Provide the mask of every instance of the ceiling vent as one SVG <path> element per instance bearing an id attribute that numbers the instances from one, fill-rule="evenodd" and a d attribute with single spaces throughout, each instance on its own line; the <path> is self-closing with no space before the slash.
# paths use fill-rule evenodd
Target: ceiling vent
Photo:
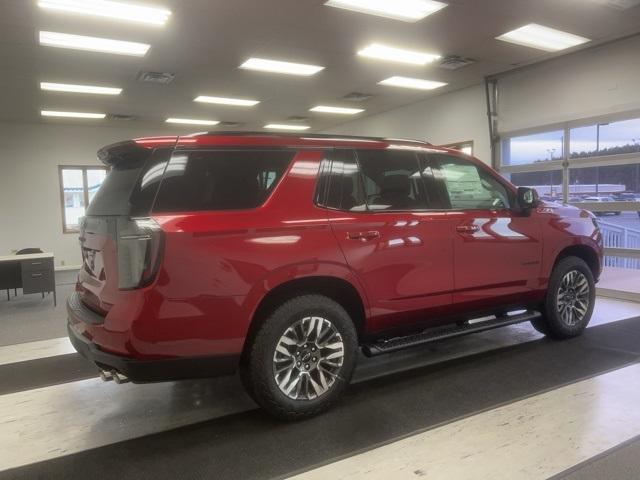
<path id="1" fill-rule="evenodd" d="M 107 117 L 109 120 L 122 121 L 131 121 L 137 119 L 137 117 L 133 115 L 119 114 L 108 114 Z"/>
<path id="2" fill-rule="evenodd" d="M 614 9 L 621 10 L 625 10 L 640 5 L 640 0 L 594 0 L 595 2 Z"/>
<path id="3" fill-rule="evenodd" d="M 438 66 L 445 69 L 452 70 L 456 70 L 474 63 L 477 62 L 471 58 L 462 57 L 457 55 L 448 55 L 440 60 Z"/>
<path id="4" fill-rule="evenodd" d="M 172 82 L 175 78 L 175 73 L 157 72 L 147 72 L 143 71 L 138 74 L 138 81 L 143 82 L 163 84 L 168 84 Z"/>
<path id="5" fill-rule="evenodd" d="M 360 92 L 351 92 L 344 96 L 343 99 L 349 101 L 356 102 L 360 102 L 365 101 L 369 99 L 374 95 Z"/>
<path id="6" fill-rule="evenodd" d="M 309 120 L 309 117 L 301 116 L 291 116 L 287 118 L 287 121 L 296 122 L 305 122 Z"/>
<path id="7" fill-rule="evenodd" d="M 233 128 L 238 128 L 244 126 L 244 123 L 240 122 L 226 121 L 222 121 L 219 125 L 220 127 Z"/>

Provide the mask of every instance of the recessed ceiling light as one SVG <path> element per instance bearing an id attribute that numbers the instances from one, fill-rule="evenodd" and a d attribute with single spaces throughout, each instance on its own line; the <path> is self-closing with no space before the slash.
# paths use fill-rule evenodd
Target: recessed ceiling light
<path id="1" fill-rule="evenodd" d="M 191 119 L 179 118 L 167 118 L 166 123 L 182 124 L 201 125 L 208 125 L 210 126 L 219 124 L 221 122 L 214 120 Z"/>
<path id="2" fill-rule="evenodd" d="M 410 22 L 416 22 L 438 11 L 447 6 L 447 4 L 442 2 L 431 0 L 328 0 L 325 5 L 369 14 Z"/>
<path id="3" fill-rule="evenodd" d="M 547 51 L 553 52 L 573 47 L 590 41 L 590 39 L 533 23 L 519 28 L 496 37 L 498 40 Z"/>
<path id="4" fill-rule="evenodd" d="M 441 58 L 441 56 L 437 54 L 426 53 L 396 48 L 374 43 L 357 52 L 358 55 L 366 57 L 417 65 L 424 65 L 433 61 Z"/>
<path id="5" fill-rule="evenodd" d="M 394 76 L 381 81 L 378 84 L 393 86 L 416 89 L 425 90 L 430 90 L 438 88 L 447 85 L 447 83 L 435 81 L 412 78 L 399 76 Z"/>
<path id="6" fill-rule="evenodd" d="M 241 99 L 220 97 L 206 96 L 201 95 L 195 98 L 194 101 L 197 102 L 217 104 L 225 105 L 242 106 L 254 106 L 260 102 L 256 100 Z"/>
<path id="7" fill-rule="evenodd" d="M 310 76 L 315 74 L 324 69 L 326 67 L 320 66 L 295 63 L 258 58 L 250 58 L 238 68 L 245 69 L 254 70 L 304 76 Z"/>
<path id="8" fill-rule="evenodd" d="M 268 124 L 263 127 L 266 129 L 270 129 L 291 130 L 298 130 L 296 131 L 306 130 L 310 128 L 310 126 L 304 125 L 281 124 L 280 124 Z"/>
<path id="9" fill-rule="evenodd" d="M 38 4 L 41 8 L 55 10 L 84 15 L 97 16 L 156 25 L 164 25 L 171 15 L 171 11 L 163 8 L 152 7 L 143 5 L 126 3 L 108 0 L 39 0 Z"/>
<path id="10" fill-rule="evenodd" d="M 42 116 L 51 117 L 79 118 L 94 119 L 104 119 L 107 115 L 103 113 L 94 113 L 76 112 L 60 111 L 56 111 L 42 110 L 41 113 Z"/>
<path id="11" fill-rule="evenodd" d="M 41 82 L 40 85 L 41 90 L 62 92 L 77 93 L 99 94 L 106 95 L 119 95 L 123 89 L 119 88 L 109 87 L 91 86 L 85 85 L 65 84 L 45 82 Z"/>
<path id="12" fill-rule="evenodd" d="M 140 43 L 116 40 L 94 37 L 75 35 L 55 32 L 39 31 L 39 39 L 41 45 L 55 47 L 106 53 L 139 56 L 144 56 L 150 47 L 150 45 Z"/>
<path id="13" fill-rule="evenodd" d="M 360 113 L 364 111 L 364 109 L 353 108 L 337 107 L 320 105 L 309 109 L 313 112 L 329 113 L 342 114 L 346 114 L 351 115 Z"/>

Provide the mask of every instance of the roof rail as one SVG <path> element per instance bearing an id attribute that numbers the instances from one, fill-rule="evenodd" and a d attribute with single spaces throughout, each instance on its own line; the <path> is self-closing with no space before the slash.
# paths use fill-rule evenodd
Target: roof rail
<path id="1" fill-rule="evenodd" d="M 380 137 L 349 135 L 327 134 L 311 133 L 273 132 L 251 131 L 211 131 L 191 135 L 194 136 L 271 136 L 303 138 L 334 139 L 356 140 L 387 141 L 391 139 Z M 408 139 L 392 139 L 399 141 L 414 142 L 432 145 L 430 143 L 422 140 Z"/>

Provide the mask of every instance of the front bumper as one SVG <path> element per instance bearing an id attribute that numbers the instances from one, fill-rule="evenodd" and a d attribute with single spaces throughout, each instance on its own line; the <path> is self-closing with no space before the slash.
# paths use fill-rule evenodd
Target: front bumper
<path id="1" fill-rule="evenodd" d="M 150 382 L 171 381 L 184 379 L 205 378 L 233 374 L 237 369 L 241 355 L 220 355 L 143 360 L 104 352 L 97 345 L 81 334 L 73 327 L 73 323 L 86 320 L 79 318 L 80 312 L 75 303 L 70 299 L 67 304 L 69 316 L 73 316 L 74 322 L 68 322 L 68 336 L 73 346 L 81 355 L 101 369 L 109 371 L 116 371 L 127 377 L 134 382 Z"/>

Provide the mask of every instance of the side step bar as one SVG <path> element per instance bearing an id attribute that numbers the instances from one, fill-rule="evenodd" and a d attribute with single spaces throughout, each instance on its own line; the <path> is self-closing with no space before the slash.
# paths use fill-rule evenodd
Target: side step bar
<path id="1" fill-rule="evenodd" d="M 362 345 L 363 352 L 366 356 L 371 357 L 437 341 L 469 334 L 493 329 L 519 323 L 527 322 L 540 317 L 542 315 L 537 311 L 526 311 L 522 313 L 515 313 L 507 314 L 499 317 L 489 316 L 486 320 L 478 319 L 472 319 L 464 323 L 464 324 L 427 330 L 420 333 L 402 337 L 397 337 L 368 344 Z"/>

